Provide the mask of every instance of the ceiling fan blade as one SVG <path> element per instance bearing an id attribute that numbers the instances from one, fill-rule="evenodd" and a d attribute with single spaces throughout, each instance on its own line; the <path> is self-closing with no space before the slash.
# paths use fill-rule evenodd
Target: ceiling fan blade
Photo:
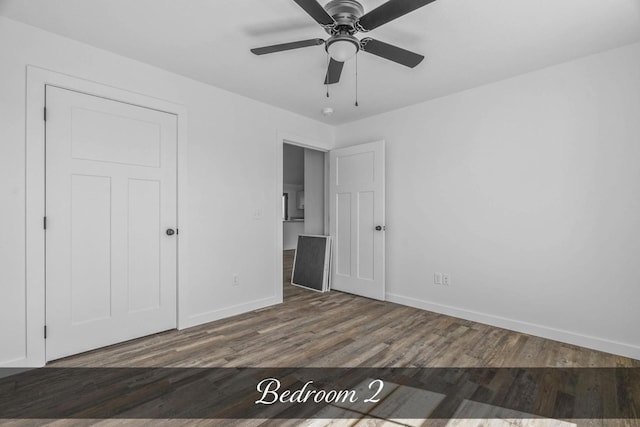
<path id="1" fill-rule="evenodd" d="M 324 84 L 334 84 L 339 82 L 341 74 L 344 64 L 343 62 L 336 61 L 331 58 L 330 61 L 325 79 Z"/>
<path id="2" fill-rule="evenodd" d="M 283 51 L 306 47 L 315 46 L 324 44 L 324 40 L 319 38 L 315 38 L 317 39 L 312 39 L 294 42 L 280 44 L 251 49 L 251 52 L 257 55 L 261 55 Z"/>
<path id="3" fill-rule="evenodd" d="M 435 1 L 436 0 L 390 0 L 380 6 L 362 16 L 359 21 L 359 26 L 362 31 L 369 31 L 400 17 L 417 9 Z"/>
<path id="4" fill-rule="evenodd" d="M 331 26 L 335 24 L 334 20 L 316 0 L 293 0 L 301 7 L 318 23 L 323 26 Z"/>
<path id="5" fill-rule="evenodd" d="M 361 40 L 361 49 L 366 52 L 376 55 L 408 67 L 413 68 L 419 64 L 424 58 L 424 56 L 371 38 L 365 38 Z"/>

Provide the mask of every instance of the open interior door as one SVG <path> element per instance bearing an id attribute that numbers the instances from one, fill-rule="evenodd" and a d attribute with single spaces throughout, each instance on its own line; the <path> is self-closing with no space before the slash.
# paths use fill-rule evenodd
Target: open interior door
<path id="1" fill-rule="evenodd" d="M 332 288 L 338 290 L 380 300 L 385 300 L 385 169 L 385 147 L 384 140 L 370 143 L 332 150 L 330 156 L 330 233 L 334 240 L 334 248 L 332 252 Z"/>

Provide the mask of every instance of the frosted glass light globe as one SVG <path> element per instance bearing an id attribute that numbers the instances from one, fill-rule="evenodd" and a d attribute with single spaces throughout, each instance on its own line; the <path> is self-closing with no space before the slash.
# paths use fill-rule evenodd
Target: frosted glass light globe
<path id="1" fill-rule="evenodd" d="M 340 62 L 344 62 L 350 59 L 357 53 L 358 49 L 356 45 L 350 41 L 344 40 L 337 40 L 328 46 L 327 50 L 330 57 L 336 61 Z"/>

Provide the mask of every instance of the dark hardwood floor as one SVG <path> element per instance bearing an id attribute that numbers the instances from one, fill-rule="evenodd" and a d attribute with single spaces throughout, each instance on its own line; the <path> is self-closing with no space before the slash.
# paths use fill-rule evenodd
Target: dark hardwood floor
<path id="1" fill-rule="evenodd" d="M 283 258 L 284 303 L 180 331 L 174 330 L 56 361 L 47 365 L 53 367 L 159 367 L 223 367 L 248 366 L 351 367 L 359 366 L 383 367 L 640 367 L 640 361 L 430 312 L 387 302 L 382 302 L 339 292 L 320 293 L 289 285 L 294 251 L 285 251 Z"/>
<path id="2" fill-rule="evenodd" d="M 377 301 L 339 292 L 320 293 L 289 285 L 294 251 L 285 251 L 284 256 L 284 303 L 180 331 L 170 331 L 63 359 L 48 364 L 46 369 L 67 368 L 235 368 L 240 367 L 355 368 L 359 367 L 440 368 L 640 368 L 640 361 L 391 303 Z M 525 418 L 500 424 L 491 420 L 474 420 L 468 425 L 462 419 L 448 420 L 388 421 L 381 416 L 377 418 L 325 420 L 260 420 L 159 419 L 145 420 L 4 420 L 11 425 L 90 425 L 96 423 L 107 425 L 301 425 L 375 425 L 413 425 L 490 426 L 567 425 L 558 420 L 556 424 L 525 423 Z M 640 413 L 640 382 L 613 386 L 611 395 L 597 398 L 598 405 L 629 405 Z M 573 403 L 572 396 L 558 391 L 558 386 L 547 382 L 532 395 L 521 395 L 538 405 L 565 406 L 569 408 Z M 496 377 L 483 384 L 475 382 L 476 391 L 512 399 L 504 383 L 512 387 L 514 378 L 500 378 L 499 370 L 491 370 Z M 595 419 L 569 420 L 580 425 L 638 426 L 638 417 L 627 419 Z M 477 402 L 453 401 L 451 412 Z M 571 384 L 569 390 L 580 391 L 581 384 Z M 429 399 L 417 403 L 424 406 Z M 598 392 L 589 388 L 586 393 Z"/>

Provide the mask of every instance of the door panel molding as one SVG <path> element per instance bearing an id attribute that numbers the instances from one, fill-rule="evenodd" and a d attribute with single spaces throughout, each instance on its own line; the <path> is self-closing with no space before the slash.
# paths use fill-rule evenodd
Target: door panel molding
<path id="1" fill-rule="evenodd" d="M 185 290 L 188 279 L 188 260 L 187 187 L 188 166 L 187 159 L 187 112 L 185 106 L 85 79 L 64 74 L 34 66 L 27 66 L 26 105 L 26 134 L 25 149 L 26 171 L 25 226 L 26 242 L 25 251 L 26 273 L 25 310 L 26 338 L 24 357 L 9 361 L 0 361 L 1 367 L 39 367 L 45 365 L 45 341 L 44 336 L 45 314 L 45 232 L 43 228 L 43 221 L 45 209 L 45 153 L 44 149 L 45 137 L 44 107 L 45 103 L 45 87 L 48 85 L 173 114 L 177 116 L 178 217 L 177 222 L 181 232 L 178 241 L 178 295 L 177 318 L 178 330 L 187 324 Z"/>
<path id="2" fill-rule="evenodd" d="M 165 235 L 165 229 L 177 226 L 177 162 L 177 115 L 46 85 L 46 214 L 48 220 L 46 234 L 46 322 L 47 326 L 46 357 L 48 361 L 176 328 L 177 239 Z M 74 156 L 74 146 L 89 148 L 83 157 Z M 92 116 L 76 113 L 88 110 L 100 113 Z"/>
<path id="3" fill-rule="evenodd" d="M 372 142 L 330 150 L 330 231 L 335 243 L 332 252 L 332 288 L 338 290 L 385 301 L 385 140 Z"/>

